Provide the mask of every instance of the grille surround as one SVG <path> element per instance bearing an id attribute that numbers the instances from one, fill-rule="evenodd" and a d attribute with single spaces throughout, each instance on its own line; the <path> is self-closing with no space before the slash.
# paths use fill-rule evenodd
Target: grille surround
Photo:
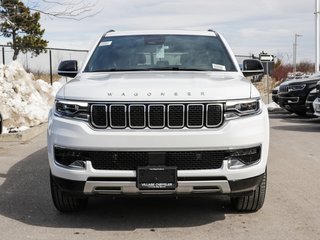
<path id="1" fill-rule="evenodd" d="M 224 121 L 224 104 L 211 102 L 202 103 L 192 102 L 179 102 L 157 103 L 158 102 L 142 103 L 137 102 L 135 103 L 116 103 L 90 103 L 90 123 L 93 128 L 102 129 L 146 129 L 144 128 L 153 129 L 180 129 L 187 128 L 191 129 L 212 128 L 216 128 L 222 125 Z M 98 114 L 94 111 L 99 107 L 104 106 L 106 110 L 106 125 L 99 125 L 94 120 Z M 142 108 L 143 110 L 143 116 L 142 113 Z"/>

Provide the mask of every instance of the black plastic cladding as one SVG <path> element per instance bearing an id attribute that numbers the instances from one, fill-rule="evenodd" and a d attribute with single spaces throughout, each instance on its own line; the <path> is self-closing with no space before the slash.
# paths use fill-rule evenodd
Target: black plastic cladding
<path id="1" fill-rule="evenodd" d="M 90 161 L 94 169 L 101 170 L 135 170 L 139 167 L 154 165 L 154 160 L 153 159 L 155 152 L 149 152 L 145 151 L 141 152 L 127 151 L 120 152 L 116 151 L 85 151 L 68 149 L 55 147 L 54 151 L 56 160 L 59 164 L 67 166 L 77 160 Z M 258 161 L 261 156 L 261 146 L 254 147 L 245 149 L 201 151 L 178 151 L 156 152 L 157 155 L 161 155 L 162 163 L 159 165 L 174 166 L 179 170 L 189 170 L 212 169 L 218 169 L 222 167 L 223 161 L 229 159 L 232 154 L 237 151 L 245 152 L 247 150 L 255 150 L 254 153 L 235 157 L 246 164 L 252 164 Z"/>

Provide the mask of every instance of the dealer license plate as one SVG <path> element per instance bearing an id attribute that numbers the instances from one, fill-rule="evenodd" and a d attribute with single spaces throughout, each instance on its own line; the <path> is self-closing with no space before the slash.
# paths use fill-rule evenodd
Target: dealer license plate
<path id="1" fill-rule="evenodd" d="M 161 189 L 170 190 L 175 189 L 177 186 L 177 168 L 175 167 L 163 167 L 153 166 L 150 166 L 146 167 L 139 167 L 137 170 L 137 187 L 141 190 L 157 190 Z"/>

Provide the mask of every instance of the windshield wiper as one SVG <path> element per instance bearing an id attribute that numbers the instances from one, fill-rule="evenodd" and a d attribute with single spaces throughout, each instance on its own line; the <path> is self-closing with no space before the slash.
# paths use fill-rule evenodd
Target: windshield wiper
<path id="1" fill-rule="evenodd" d="M 129 71 L 142 71 L 145 69 L 119 69 L 114 68 L 110 69 L 102 69 L 89 71 L 92 72 L 114 72 Z"/>
<path id="2" fill-rule="evenodd" d="M 151 67 L 149 68 L 142 68 L 124 69 L 116 69 L 118 68 L 105 69 L 93 70 L 89 72 L 114 72 L 131 71 L 211 71 L 213 70 L 209 70 L 194 68 L 188 68 L 170 67 Z"/>
<path id="3" fill-rule="evenodd" d="M 158 71 L 156 70 L 163 71 L 171 71 L 169 70 L 174 71 L 210 71 L 208 70 L 201 69 L 195 68 L 188 68 L 172 67 L 151 67 L 153 68 L 148 68 L 144 69 L 147 71 L 149 70 L 153 71 L 152 70 Z"/>

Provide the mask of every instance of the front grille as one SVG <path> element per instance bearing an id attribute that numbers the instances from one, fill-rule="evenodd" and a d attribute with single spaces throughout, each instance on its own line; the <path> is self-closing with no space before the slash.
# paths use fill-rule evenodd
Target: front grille
<path id="1" fill-rule="evenodd" d="M 320 97 L 320 84 L 319 82 L 316 86 L 317 94 L 318 97 Z"/>
<path id="2" fill-rule="evenodd" d="M 284 93 L 288 92 L 288 86 L 285 85 L 283 86 L 280 85 L 279 90 L 279 92 L 283 92 Z"/>
<path id="3" fill-rule="evenodd" d="M 176 129 L 187 127 L 188 128 L 200 128 L 205 127 L 212 128 L 219 127 L 223 122 L 223 104 L 213 104 L 183 103 L 161 104 L 156 103 L 144 104 L 107 104 L 99 103 L 97 104 L 91 104 L 91 114 L 90 112 L 91 119 L 90 121 L 93 127 L 98 128 L 108 128 L 108 127 L 117 129 L 132 128 L 138 128 L 142 129 L 147 127 L 153 129 L 166 128 L 164 127 Z"/>
<path id="4" fill-rule="evenodd" d="M 228 150 L 196 151 L 177 151 L 159 152 L 137 151 L 88 151 L 67 149 L 58 147 L 54 147 L 55 161 L 62 165 L 68 166 L 76 161 L 90 161 L 94 169 L 99 170 L 135 170 L 139 167 L 150 166 L 172 166 L 177 167 L 178 170 L 190 170 L 213 169 L 217 169 L 221 168 L 224 160 L 233 159 L 237 159 L 246 164 L 251 164 L 259 160 L 261 155 L 261 146 L 251 148 Z"/>
<path id="5" fill-rule="evenodd" d="M 175 166 L 179 170 L 188 170 L 211 169 L 216 169 L 221 168 L 223 160 L 225 159 L 224 151 L 187 151 L 181 152 L 161 152 L 164 156 L 164 163 L 159 165 L 171 166 Z M 101 170 L 135 170 L 139 167 L 147 166 L 152 164 L 152 153 L 146 152 L 96 152 L 92 154 L 91 162 L 94 169 Z"/>

